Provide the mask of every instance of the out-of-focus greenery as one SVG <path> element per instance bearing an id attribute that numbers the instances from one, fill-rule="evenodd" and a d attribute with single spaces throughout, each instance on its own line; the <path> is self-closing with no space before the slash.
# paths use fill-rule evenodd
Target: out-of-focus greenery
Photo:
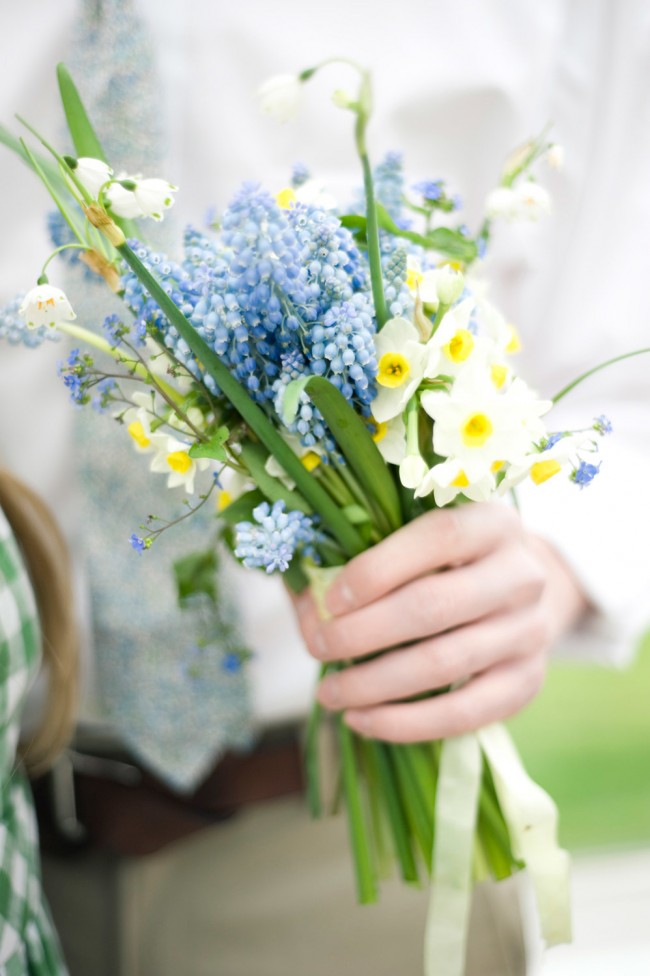
<path id="1" fill-rule="evenodd" d="M 565 847 L 576 848 L 650 842 L 650 637 L 649 633 L 642 643 L 638 657 L 629 669 L 619 670 L 559 662 L 551 666 L 543 692 L 526 711 L 511 721 L 510 727 L 530 775 L 552 795 L 560 809 L 560 840 Z"/>

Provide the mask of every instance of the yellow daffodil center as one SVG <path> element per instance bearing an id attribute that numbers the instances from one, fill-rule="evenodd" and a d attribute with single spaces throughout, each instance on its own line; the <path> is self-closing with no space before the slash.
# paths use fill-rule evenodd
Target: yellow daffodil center
<path id="1" fill-rule="evenodd" d="M 465 445 L 469 447 L 482 447 L 493 433 L 493 426 L 488 416 L 484 414 L 478 413 L 471 416 L 464 424 L 462 430 L 462 438 Z"/>
<path id="2" fill-rule="evenodd" d="M 508 374 L 508 367 L 501 364 L 493 364 L 491 367 L 491 378 L 494 385 L 497 389 L 501 389 L 505 384 Z"/>
<path id="3" fill-rule="evenodd" d="M 423 278 L 423 273 L 414 268 L 407 269 L 406 284 L 411 292 L 415 292 L 417 287 L 421 282 Z"/>
<path id="4" fill-rule="evenodd" d="M 296 203 L 296 194 L 292 188 L 286 188 L 275 194 L 275 199 L 278 205 L 282 209 L 288 209 Z"/>
<path id="5" fill-rule="evenodd" d="M 538 485 L 544 482 L 561 471 L 561 465 L 557 460 L 549 459 L 549 460 L 538 462 L 533 465 L 530 470 L 530 476 L 534 483 Z"/>
<path id="6" fill-rule="evenodd" d="M 388 425 L 385 421 L 380 423 L 374 420 L 369 425 L 372 438 L 375 443 L 378 443 L 383 440 L 387 433 Z"/>
<path id="7" fill-rule="evenodd" d="M 460 329 L 453 337 L 448 344 L 444 347 L 444 351 L 447 357 L 453 362 L 457 363 L 464 362 L 470 355 L 475 345 L 473 335 L 466 329 Z"/>
<path id="8" fill-rule="evenodd" d="M 321 462 L 321 457 L 315 452 L 310 451 L 302 457 L 301 462 L 307 471 L 312 472 Z"/>
<path id="9" fill-rule="evenodd" d="M 457 475 L 455 479 L 451 482 L 451 486 L 460 488 L 464 488 L 469 485 L 469 481 L 465 473 L 462 469 Z"/>
<path id="10" fill-rule="evenodd" d="M 192 464 L 192 460 L 189 456 L 188 452 L 184 451 L 176 451 L 167 455 L 166 459 L 169 466 L 173 471 L 184 475 L 190 468 Z"/>
<path id="11" fill-rule="evenodd" d="M 513 324 L 508 324 L 509 336 L 509 340 L 505 348 L 506 353 L 511 354 L 515 354 L 521 350 L 521 340 L 518 332 L 516 328 Z"/>
<path id="12" fill-rule="evenodd" d="M 501 460 L 495 460 L 491 466 L 491 472 L 496 474 L 504 467 L 505 462 Z"/>
<path id="13" fill-rule="evenodd" d="M 407 359 L 401 354 L 397 352 L 388 352 L 383 355 L 379 361 L 377 381 L 380 385 L 390 388 L 395 388 L 400 386 L 406 379 L 410 372 L 410 365 Z"/>
<path id="14" fill-rule="evenodd" d="M 218 493 L 217 500 L 217 511 L 221 512 L 227 508 L 231 504 L 233 500 L 231 493 L 225 490 L 223 490 Z"/>
<path id="15" fill-rule="evenodd" d="M 141 422 L 137 421 L 134 421 L 127 426 L 127 431 L 138 446 L 143 449 L 147 448 L 151 443 L 145 432 L 144 428 Z"/>

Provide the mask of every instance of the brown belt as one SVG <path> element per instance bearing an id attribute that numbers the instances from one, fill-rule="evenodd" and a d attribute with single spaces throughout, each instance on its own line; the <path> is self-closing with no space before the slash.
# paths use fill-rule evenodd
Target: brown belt
<path id="1" fill-rule="evenodd" d="M 128 756 L 127 761 L 134 773 L 133 782 L 125 782 L 101 773 L 106 757 L 89 760 L 74 771 L 74 789 L 77 818 L 83 829 L 83 846 L 91 845 L 122 856 L 141 856 L 154 853 L 167 845 L 226 818 L 248 805 L 302 792 L 304 787 L 302 755 L 297 732 L 264 737 L 251 752 L 243 754 L 228 753 L 193 794 L 175 794 L 158 779 L 142 769 Z M 46 849 L 60 849 L 64 845 L 53 814 L 52 782 L 45 779 L 34 784 L 42 841 Z"/>

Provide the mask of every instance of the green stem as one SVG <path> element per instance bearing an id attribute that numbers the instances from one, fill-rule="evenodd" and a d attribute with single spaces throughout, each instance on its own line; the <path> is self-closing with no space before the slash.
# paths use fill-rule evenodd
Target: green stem
<path id="1" fill-rule="evenodd" d="M 356 761 L 353 738 L 354 734 L 344 721 L 342 714 L 337 714 L 336 719 L 341 754 L 343 785 L 345 794 L 359 903 L 364 904 L 374 903 L 377 899 L 377 893 L 375 875 L 363 811 L 359 772 Z"/>
<path id="2" fill-rule="evenodd" d="M 378 330 L 384 326 L 390 317 L 386 304 L 383 283 L 378 223 L 371 169 L 367 153 L 359 147 L 359 153 L 362 165 L 363 172 L 367 223 L 366 227 L 368 254 L 373 300 Z M 365 131 L 365 121 L 360 114 L 357 121 L 357 133 Z M 357 147 L 361 144 L 357 135 Z"/>
<path id="3" fill-rule="evenodd" d="M 579 376 L 565 387 L 551 399 L 554 404 L 555 404 L 582 382 L 597 372 L 611 365 L 629 358 L 644 354 L 650 353 L 650 347 L 646 347 L 619 355 L 597 365 Z"/>
<path id="4" fill-rule="evenodd" d="M 88 246 L 86 244 L 78 243 L 68 243 L 56 248 L 49 256 L 43 265 L 41 270 L 41 274 L 39 281 L 43 278 L 47 277 L 45 273 L 48 266 L 55 256 L 65 250 L 74 249 L 88 250 Z"/>
<path id="5" fill-rule="evenodd" d="M 68 322 L 57 323 L 58 330 L 95 348 L 111 357 L 117 362 L 128 366 L 135 375 L 160 389 L 176 405 L 180 405 L 182 401 L 182 396 L 164 380 L 155 376 L 142 364 L 134 360 L 127 360 L 118 348 L 112 346 L 104 339 L 92 331 Z"/>
<path id="6" fill-rule="evenodd" d="M 403 880 L 413 883 L 419 883 L 418 870 L 411 843 L 409 827 L 403 806 L 398 783 L 388 755 L 389 744 L 370 739 L 368 753 L 375 768 L 387 815 L 394 847 Z"/>

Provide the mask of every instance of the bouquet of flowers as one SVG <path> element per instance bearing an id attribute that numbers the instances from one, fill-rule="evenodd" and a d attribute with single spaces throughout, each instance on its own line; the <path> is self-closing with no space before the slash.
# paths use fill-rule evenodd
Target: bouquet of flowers
<path id="1" fill-rule="evenodd" d="M 486 218 L 475 237 L 457 220 L 458 203 L 441 180 L 426 180 L 406 194 L 399 155 L 391 154 L 372 171 L 364 141 L 371 103 L 370 76 L 360 67 L 358 95 L 335 92 L 335 105 L 352 113 L 365 190 L 359 204 L 345 212 L 302 167 L 295 167 L 291 186 L 272 194 L 246 183 L 211 231 L 186 230 L 179 262 L 147 246 L 140 220 L 162 220 L 178 189 L 163 179 L 116 173 L 107 161 L 68 71 L 60 65 L 58 82 L 76 155 L 63 157 L 24 122 L 42 146 L 38 152 L 2 128 L 0 140 L 20 154 L 47 188 L 57 208 L 55 249 L 33 289 L 0 314 L 0 337 L 34 346 L 65 332 L 80 343 L 59 367 L 73 401 L 111 411 L 152 469 L 193 498 L 180 520 L 215 497 L 224 539 L 244 566 L 282 574 L 296 593 L 310 584 L 319 600 L 340 566 L 428 510 L 503 496 L 527 478 L 538 485 L 560 474 L 583 487 L 597 474 L 597 440 L 611 428 L 603 416 L 577 430 L 550 430 L 544 417 L 575 382 L 551 399 L 540 399 L 514 371 L 511 356 L 519 347 L 516 331 L 487 298 L 476 270 L 495 218 L 538 217 L 549 208 L 549 196 L 531 173 L 538 161 L 559 165 L 562 151 L 543 135 L 513 153 L 486 205 Z M 556 812 L 551 800 L 527 776 L 503 726 L 440 742 L 399 745 L 357 736 L 339 716 L 335 719 L 340 764 L 340 795 L 347 811 L 359 900 L 370 903 L 377 898 L 377 880 L 393 860 L 406 883 L 431 877 L 433 900 L 426 940 L 426 973 L 460 975 L 472 884 L 487 877 L 501 879 L 526 866 L 533 876 L 544 936 L 551 943 L 569 939 L 568 858 L 556 843 Z M 66 294 L 49 283 L 45 269 L 54 255 L 82 262 L 123 300 L 123 313 L 106 317 L 101 334 L 79 326 Z M 272 80 L 259 92 L 263 109 L 281 119 L 293 115 L 307 82 L 322 66 Z M 314 815 L 323 811 L 317 749 L 321 709 L 316 705 L 310 718 L 306 743 L 309 802 Z M 171 523 L 150 519 L 130 541 L 137 551 L 147 550 Z M 346 665 L 323 664 L 322 675 Z"/>

